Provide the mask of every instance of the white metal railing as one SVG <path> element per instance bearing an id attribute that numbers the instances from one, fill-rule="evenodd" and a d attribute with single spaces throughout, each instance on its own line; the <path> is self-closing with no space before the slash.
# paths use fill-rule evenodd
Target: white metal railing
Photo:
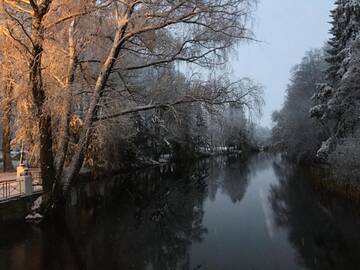
<path id="1" fill-rule="evenodd" d="M 8 198 L 20 196 L 22 193 L 22 185 L 20 180 L 6 180 L 1 182 L 0 183 L 0 201 L 3 200 L 10 199 Z"/>

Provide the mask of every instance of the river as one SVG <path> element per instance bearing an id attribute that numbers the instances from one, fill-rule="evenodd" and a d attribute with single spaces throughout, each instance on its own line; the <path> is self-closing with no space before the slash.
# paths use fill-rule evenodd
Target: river
<path id="1" fill-rule="evenodd" d="M 231 270 L 242 269 L 246 270 L 349 269 L 360 269 L 360 221 L 358 209 L 349 203 L 315 190 L 311 182 L 312 175 L 304 168 L 296 167 L 276 156 L 265 154 L 258 154 L 245 161 L 232 156 L 205 160 L 189 165 L 168 165 L 128 175 L 119 175 L 84 184 L 72 190 L 64 221 L 59 220 L 56 225 L 45 224 L 39 225 L 22 224 L 0 225 L 0 270 L 106 269 L 166 270 L 170 269 L 203 270 Z"/>

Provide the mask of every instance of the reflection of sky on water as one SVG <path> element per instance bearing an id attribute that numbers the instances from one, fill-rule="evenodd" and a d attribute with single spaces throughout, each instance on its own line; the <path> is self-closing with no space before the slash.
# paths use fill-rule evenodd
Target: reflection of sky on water
<path id="1" fill-rule="evenodd" d="M 209 180 L 209 187 L 214 187 L 213 180 L 217 185 L 219 189 L 214 197 L 206 199 L 204 205 L 204 213 L 203 225 L 207 228 L 208 232 L 203 242 L 192 244 L 192 266 L 202 265 L 202 269 L 252 269 L 301 269 L 296 265 L 294 252 L 286 239 L 286 233 L 282 230 L 275 227 L 273 223 L 273 214 L 268 199 L 270 185 L 277 183 L 277 179 L 272 168 L 272 159 L 259 159 L 255 158 L 243 167 L 238 163 L 225 166 L 221 174 L 214 178 L 210 175 Z M 236 195 L 243 194 L 242 198 Z"/>

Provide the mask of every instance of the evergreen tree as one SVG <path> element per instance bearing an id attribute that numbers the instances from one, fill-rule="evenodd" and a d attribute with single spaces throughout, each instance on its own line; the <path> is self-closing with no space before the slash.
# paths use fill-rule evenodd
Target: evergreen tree
<path id="1" fill-rule="evenodd" d="M 327 130 L 327 139 L 322 143 L 322 147 L 317 151 L 317 156 L 330 164 L 338 179 L 342 177 L 347 179 L 352 178 L 358 168 L 358 160 L 357 153 L 360 153 L 360 0 L 337 0 L 335 9 L 332 13 L 332 27 L 331 32 L 332 36 L 329 42 L 327 51 L 328 55 L 327 60 L 329 67 L 327 71 L 326 83 L 319 85 L 318 89 L 313 98 L 316 105 L 310 111 L 312 116 L 318 119 Z"/>
<path id="2" fill-rule="evenodd" d="M 311 115 L 321 121 L 323 125 L 328 128 L 328 135 L 334 142 L 334 138 L 342 138 L 356 135 L 359 126 L 360 86 L 360 8 L 360 0 L 339 0 L 335 3 L 337 7 L 332 12 L 331 16 L 333 20 L 331 32 L 332 36 L 328 43 L 328 47 L 327 51 L 328 55 L 327 60 L 329 67 L 327 71 L 327 79 L 325 84 L 319 85 L 317 93 L 313 96 L 316 106 L 312 108 Z"/>
<path id="3" fill-rule="evenodd" d="M 327 51 L 329 55 L 327 60 L 330 65 L 327 74 L 328 81 L 331 86 L 336 87 L 340 84 L 343 77 L 348 70 L 355 43 L 359 42 L 360 22 L 360 0 L 336 0 L 336 9 L 331 12 L 332 22 L 332 27 L 330 31 L 332 35 L 331 39 L 328 42 L 329 46 Z"/>

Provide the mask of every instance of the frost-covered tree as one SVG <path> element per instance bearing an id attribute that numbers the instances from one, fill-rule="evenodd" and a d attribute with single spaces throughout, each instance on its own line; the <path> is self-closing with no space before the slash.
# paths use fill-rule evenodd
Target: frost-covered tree
<path id="1" fill-rule="evenodd" d="M 359 128 L 360 106 L 360 70 L 359 66 L 360 60 L 360 1 L 356 0 L 338 0 L 336 3 L 336 8 L 332 13 L 332 27 L 331 31 L 332 37 L 328 43 L 327 53 L 328 53 L 327 61 L 329 65 L 327 72 L 327 76 L 326 83 L 320 85 L 314 98 L 316 105 L 311 111 L 312 116 L 318 119 L 328 130 L 328 137 L 332 139 L 351 136 L 356 136 Z"/>
<path id="2" fill-rule="evenodd" d="M 12 131 L 11 127 L 12 109 L 14 101 L 14 84 L 13 82 L 15 78 L 11 74 L 8 65 L 14 64 L 14 58 L 13 61 L 7 57 L 10 47 L 6 38 L 6 37 L 0 35 L 1 39 L 2 39 L 0 45 L 1 50 L 0 57 L 0 87 L 1 107 L 2 119 L 1 123 L 2 135 L 1 137 L 2 141 L 2 148 L 3 170 L 4 172 L 9 171 L 13 169 L 10 152 L 11 152 L 11 141 L 12 137 L 11 135 Z"/>
<path id="3" fill-rule="evenodd" d="M 337 0 L 335 11 L 332 11 L 332 27 L 331 32 L 332 36 L 329 42 L 327 51 L 328 55 L 327 61 L 329 65 L 326 82 L 318 86 L 318 90 L 314 97 L 315 105 L 311 110 L 311 115 L 319 121 L 323 127 L 327 128 L 327 137 L 318 151 L 317 156 L 330 164 L 338 176 L 344 171 L 354 175 L 354 169 L 358 163 L 354 158 L 355 154 L 360 152 L 360 58 L 360 0 Z"/>
<path id="4" fill-rule="evenodd" d="M 328 43 L 329 46 L 327 50 L 328 54 L 327 61 L 330 65 L 327 71 L 327 78 L 330 85 L 336 87 L 340 84 L 343 78 L 349 70 L 351 58 L 353 57 L 353 48 L 359 40 L 360 24 L 360 1 L 356 0 L 338 0 L 335 2 L 336 8 L 331 12 L 332 22 L 332 27 L 330 31 L 332 35 Z"/>
<path id="5" fill-rule="evenodd" d="M 223 127 L 223 134 L 222 134 L 225 146 L 232 147 L 236 147 L 240 148 L 242 146 L 246 143 L 250 141 L 248 124 L 248 120 L 243 109 L 241 107 L 240 109 L 232 106 L 229 106 L 226 110 L 224 114 Z"/>
<path id="6" fill-rule="evenodd" d="M 292 158 L 300 162 L 308 160 L 314 157 L 323 137 L 323 131 L 315 120 L 310 118 L 308 111 L 314 104 L 311 98 L 316 92 L 317 84 L 324 82 L 324 71 L 326 67 L 324 52 L 323 50 L 313 50 L 307 52 L 301 63 L 293 67 L 290 82 L 287 88 L 286 96 L 283 108 L 279 111 L 273 113 L 273 120 L 275 124 L 272 131 L 273 138 L 273 143 L 276 149 L 279 149 L 285 152 Z"/>
<path id="7" fill-rule="evenodd" d="M 337 179 L 355 179 L 354 176 L 359 175 L 358 162 L 358 156 L 360 152 L 360 0 L 337 0 L 335 11 L 332 11 L 332 27 L 331 32 L 332 36 L 328 44 L 328 56 L 327 61 L 329 65 L 326 81 L 324 84 L 319 85 L 318 89 L 313 98 L 315 105 L 311 110 L 311 115 L 319 121 L 323 127 L 327 128 L 327 135 L 317 153 L 318 157 L 330 164 L 332 171 Z"/>
<path id="8" fill-rule="evenodd" d="M 162 0 L 102 0 L 98 1 L 44 0 L 0 0 L 1 17 L 0 32 L 7 37 L 14 49 L 11 56 L 22 60 L 22 65 L 8 66 L 11 73 L 19 76 L 18 87 L 24 95 L 24 103 L 19 103 L 30 116 L 31 121 L 17 121 L 25 127 L 16 131 L 17 137 L 25 137 L 28 145 L 32 145 L 40 167 L 44 190 L 44 201 L 52 203 L 66 193 L 79 174 L 84 165 L 105 164 L 118 154 L 109 150 L 111 146 L 123 144 L 124 140 L 128 142 L 135 137 L 142 139 L 143 143 L 149 143 L 151 156 L 158 156 L 164 140 L 170 139 L 180 132 L 172 132 L 171 128 L 176 127 L 181 131 L 180 121 L 171 121 L 178 116 L 177 111 L 185 110 L 189 120 L 188 134 L 197 136 L 197 141 L 203 141 L 205 129 L 199 108 L 210 111 L 215 107 L 222 108 L 226 103 L 250 108 L 259 96 L 259 88 L 244 88 L 242 82 L 233 82 L 218 76 L 208 79 L 188 77 L 175 70 L 176 66 L 196 65 L 204 75 L 219 67 L 226 65 L 229 53 L 239 42 L 252 39 L 249 22 L 256 0 L 178 0 L 174 1 Z M 131 115 L 140 115 L 143 134 L 136 134 L 136 126 Z M 174 75 L 167 76 L 165 70 Z"/>

